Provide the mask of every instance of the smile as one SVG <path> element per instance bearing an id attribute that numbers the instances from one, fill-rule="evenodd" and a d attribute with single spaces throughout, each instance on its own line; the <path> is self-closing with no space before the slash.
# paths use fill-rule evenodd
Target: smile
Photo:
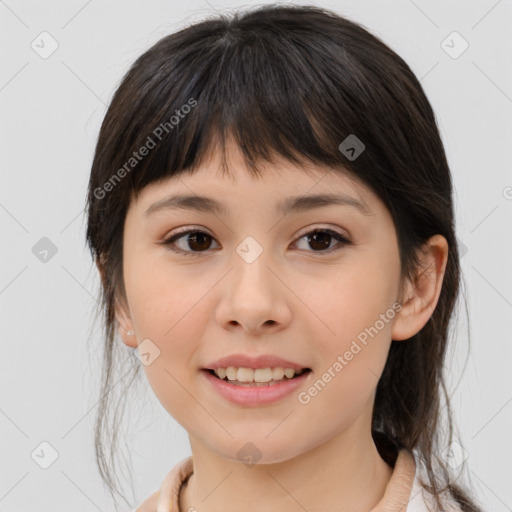
<path id="1" fill-rule="evenodd" d="M 205 369 L 200 372 L 206 379 L 215 392 L 228 401 L 237 405 L 251 407 L 273 403 L 285 397 L 299 388 L 310 375 L 311 371 L 308 367 L 302 370 L 286 369 L 279 367 L 258 369 L 229 367 L 212 370 Z"/>

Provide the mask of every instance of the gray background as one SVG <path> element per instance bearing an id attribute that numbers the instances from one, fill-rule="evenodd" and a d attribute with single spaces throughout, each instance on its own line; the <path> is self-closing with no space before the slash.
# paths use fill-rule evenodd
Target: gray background
<path id="1" fill-rule="evenodd" d="M 99 324 L 91 326 L 100 283 L 84 243 L 84 201 L 94 146 L 101 122 L 115 88 L 133 60 L 164 35 L 215 12 L 250 5 L 217 0 L 161 1 L 38 1 L 0 0 L 0 111 L 2 143 L 0 147 L 0 217 L 1 235 L 0 298 L 2 328 L 0 370 L 0 511 L 114 511 L 94 464 L 92 420 L 99 397 Z M 466 249 L 462 261 L 470 317 L 471 351 L 468 355 L 467 319 L 462 307 L 456 337 L 448 359 L 449 384 L 472 489 L 490 512 L 512 511 L 511 446 L 512 416 L 511 353 L 512 283 L 511 262 L 512 179 L 510 153 L 512 138 L 512 2 L 491 0 L 457 2 L 416 0 L 376 1 L 317 2 L 362 23 L 405 59 L 420 79 L 435 110 L 454 178 L 458 236 Z M 166 473 L 180 460 L 190 454 L 186 433 L 163 409 L 144 380 L 134 416 L 138 418 L 128 438 L 134 470 L 136 503 L 157 489 Z M 56 248 L 41 261 L 40 245 L 46 236 Z M 46 470 L 39 466 L 50 460 L 52 449 L 40 443 L 49 443 L 59 456 Z M 57 50 L 45 59 L 40 54 L 51 49 L 52 38 L 59 44 Z M 456 30 L 470 46 L 459 56 L 463 41 L 450 34 Z M 44 30 L 52 36 L 39 36 Z"/>

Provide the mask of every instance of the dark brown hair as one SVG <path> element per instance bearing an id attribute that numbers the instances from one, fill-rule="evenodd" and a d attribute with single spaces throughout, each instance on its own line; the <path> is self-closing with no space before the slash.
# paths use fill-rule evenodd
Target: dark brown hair
<path id="1" fill-rule="evenodd" d="M 216 149 L 225 152 L 225 141 L 231 137 L 241 149 L 249 170 L 259 175 L 258 162 L 272 162 L 275 154 L 301 166 L 304 162 L 328 166 L 356 177 L 379 196 L 392 214 L 398 238 L 402 275 L 414 279 L 420 264 L 417 251 L 432 235 L 441 234 L 449 243 L 449 255 L 438 304 L 426 325 L 411 340 L 392 341 L 386 365 L 377 386 L 371 432 L 383 457 L 393 465 L 398 448 L 414 449 L 427 471 L 429 482 L 423 483 L 435 497 L 440 511 L 445 511 L 438 496 L 446 489 L 465 512 L 480 512 L 474 500 L 453 477 L 441 454 L 452 444 L 453 430 L 450 404 L 443 373 L 450 323 L 453 319 L 461 281 L 458 246 L 455 231 L 450 170 L 432 108 L 417 78 L 402 58 L 362 26 L 331 11 L 311 6 L 282 6 L 278 4 L 208 19 L 164 37 L 135 61 L 117 89 L 102 124 L 92 166 L 87 201 L 88 214 L 87 241 L 102 274 L 101 304 L 105 338 L 101 398 L 97 412 L 95 433 L 97 464 L 111 492 L 120 494 L 111 469 L 116 451 L 118 421 L 124 410 L 126 388 L 115 408 L 111 406 L 115 370 L 123 358 L 121 343 L 116 343 L 115 300 L 125 302 L 122 253 L 124 219 L 131 200 L 147 185 L 186 172 L 193 173 Z M 365 150 L 356 159 L 349 159 L 338 146 L 351 134 L 364 143 Z M 126 358 L 132 384 L 140 373 L 140 366 L 134 357 Z M 446 425 L 441 423 L 443 408 L 446 413 Z M 230 172 L 224 159 L 222 170 Z M 449 435 L 442 441 L 441 430 Z"/>

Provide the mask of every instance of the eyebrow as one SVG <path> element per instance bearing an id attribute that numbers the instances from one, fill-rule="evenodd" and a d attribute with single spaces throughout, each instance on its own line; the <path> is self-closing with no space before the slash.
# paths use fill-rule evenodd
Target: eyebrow
<path id="1" fill-rule="evenodd" d="M 355 208 L 365 215 L 371 215 L 373 214 L 365 203 L 345 194 L 341 193 L 330 194 L 326 193 L 312 195 L 289 197 L 277 204 L 277 213 L 284 214 L 307 211 L 316 208 L 334 205 L 340 205 L 349 206 Z M 229 215 L 229 211 L 224 204 L 212 198 L 206 196 L 177 194 L 165 198 L 153 204 L 145 211 L 144 216 L 148 216 L 157 211 L 173 209 L 180 209 L 204 212 L 218 214 Z"/>

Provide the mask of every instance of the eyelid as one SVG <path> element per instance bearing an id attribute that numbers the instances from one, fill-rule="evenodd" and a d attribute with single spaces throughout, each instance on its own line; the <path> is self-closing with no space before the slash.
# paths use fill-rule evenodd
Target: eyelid
<path id="1" fill-rule="evenodd" d="M 200 231 L 205 233 L 214 238 L 214 236 L 210 234 L 209 230 L 203 227 L 204 226 L 194 225 L 189 225 L 178 228 L 170 234 L 165 237 L 166 240 L 170 240 L 169 239 L 181 234 L 187 233 L 191 231 Z"/>
<path id="2" fill-rule="evenodd" d="M 346 230 L 343 230 L 344 232 L 339 231 L 340 228 L 334 228 L 327 225 L 316 224 L 308 226 L 301 230 L 297 236 L 295 240 L 302 238 L 303 236 L 312 232 L 319 231 L 327 231 L 333 232 L 342 237 L 348 240 L 350 239 L 350 236 Z"/>
<path id="3" fill-rule="evenodd" d="M 340 228 L 333 228 L 328 226 L 316 224 L 317 225 L 308 226 L 304 228 L 298 234 L 295 240 L 296 240 L 311 232 L 322 230 L 328 230 L 333 231 L 337 234 L 349 240 L 351 237 L 345 229 L 345 233 L 341 233 L 336 230 Z M 202 226 L 196 225 L 189 225 L 179 228 L 170 235 L 164 237 L 166 241 L 180 234 L 184 234 L 193 231 L 202 231 L 204 232 L 213 238 L 215 238 L 207 229 Z"/>

